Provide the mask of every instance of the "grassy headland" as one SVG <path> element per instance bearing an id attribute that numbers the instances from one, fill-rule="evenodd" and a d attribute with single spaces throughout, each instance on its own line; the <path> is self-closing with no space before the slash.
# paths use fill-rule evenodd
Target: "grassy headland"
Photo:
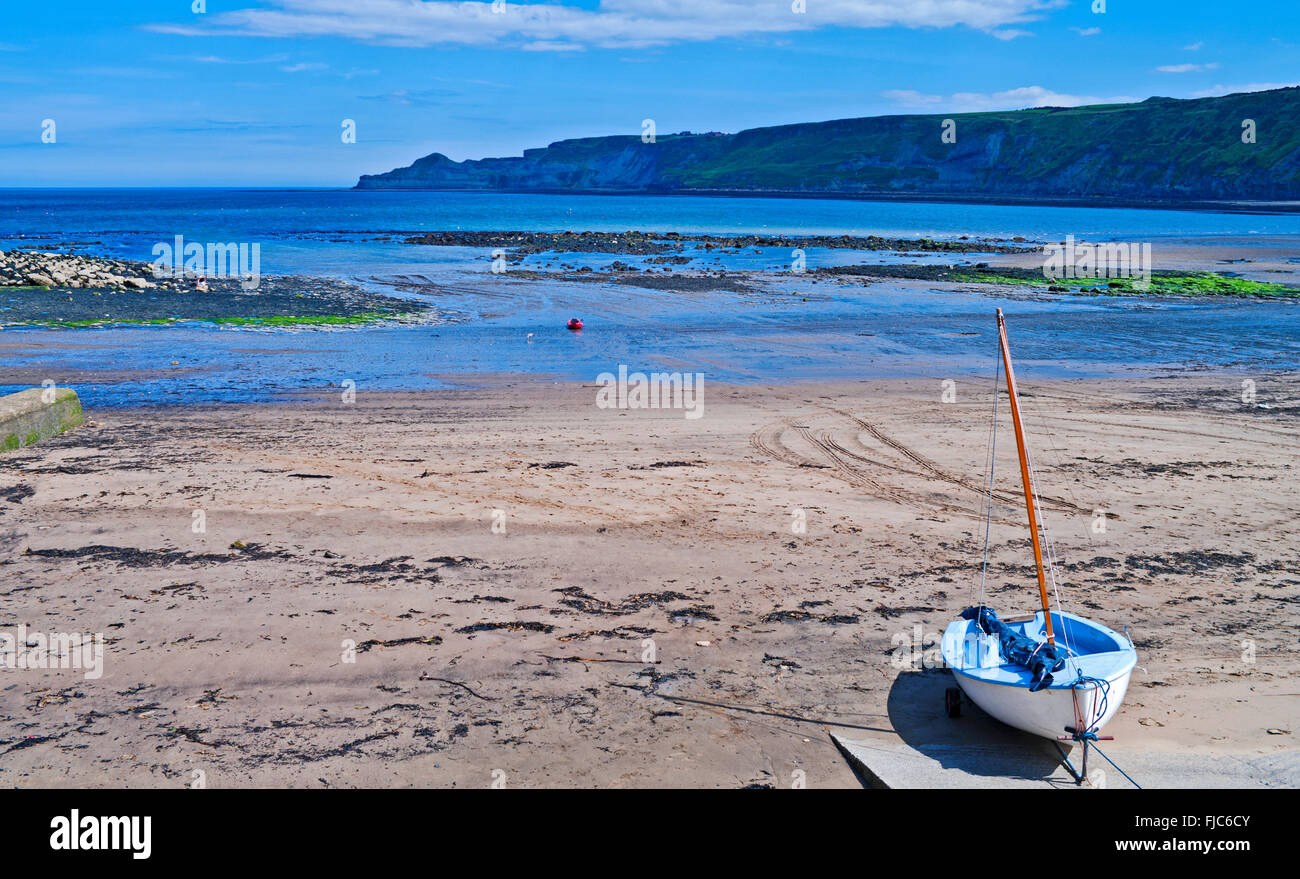
<path id="1" fill-rule="evenodd" d="M 729 135 L 721 132 L 664 134 L 647 143 L 634 134 L 564 140 L 511 157 L 456 162 L 437 152 L 419 159 L 409 166 L 360 178 L 356 188 L 514 191 L 763 194 L 899 198 L 932 196 L 949 199 L 1163 203 L 1213 202 L 1227 200 L 1284 201 L 1300 198 L 1300 86 L 1188 100 L 1154 97 L 1138 103 L 1024 109 L 1016 111 L 882 116 L 756 128 Z M 1253 121 L 1254 136 L 1242 125 Z"/>

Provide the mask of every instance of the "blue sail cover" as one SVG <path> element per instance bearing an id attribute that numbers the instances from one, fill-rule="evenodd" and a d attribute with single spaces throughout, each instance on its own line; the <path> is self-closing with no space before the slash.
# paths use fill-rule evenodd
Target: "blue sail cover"
<path id="1" fill-rule="evenodd" d="M 1036 692 L 1053 684 L 1052 673 L 1063 669 L 1067 657 L 1058 647 L 1045 641 L 1039 642 L 1009 627 L 1000 621 L 991 609 L 984 607 L 973 607 L 962 612 L 961 618 L 976 621 L 981 630 L 987 635 L 998 638 L 1002 656 L 1009 663 L 1022 665 L 1032 672 L 1032 685 L 1029 692 Z"/>

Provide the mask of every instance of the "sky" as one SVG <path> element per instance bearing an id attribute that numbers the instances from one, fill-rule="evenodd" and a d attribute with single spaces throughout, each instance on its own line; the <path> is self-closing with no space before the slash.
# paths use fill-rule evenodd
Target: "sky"
<path id="1" fill-rule="evenodd" d="M 568 137 L 642 133 L 642 120 L 653 119 L 658 133 L 722 130 L 895 113 L 941 113 L 1225 94 L 1300 84 L 1300 4 L 1295 0 L 723 0 L 584 0 L 453 2 L 442 0 L 44 0 L 9 6 L 0 35 L 0 187 L 351 186 L 360 174 L 383 172 L 435 151 L 457 160 L 512 155 Z M 345 120 L 351 120 L 356 142 L 345 142 Z"/>

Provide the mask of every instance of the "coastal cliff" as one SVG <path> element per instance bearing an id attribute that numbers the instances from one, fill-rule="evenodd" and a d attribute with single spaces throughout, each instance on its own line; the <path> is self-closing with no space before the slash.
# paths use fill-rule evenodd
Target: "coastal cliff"
<path id="1" fill-rule="evenodd" d="M 361 176 L 356 189 L 386 189 L 763 194 L 881 197 L 935 196 L 944 198 L 1192 201 L 1300 199 L 1300 86 L 1275 90 L 1187 100 L 1156 97 L 1138 103 L 959 114 L 881 116 L 750 129 L 733 134 L 668 134 L 646 144 L 638 134 L 563 140 L 513 157 L 455 161 L 437 152 L 388 173 Z M 942 139 L 946 119 L 955 137 Z M 1254 143 L 1242 138 L 1253 127 Z"/>

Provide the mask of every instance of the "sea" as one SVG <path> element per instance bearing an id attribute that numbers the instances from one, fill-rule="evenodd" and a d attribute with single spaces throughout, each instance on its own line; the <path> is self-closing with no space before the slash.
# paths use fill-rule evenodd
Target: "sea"
<path id="1" fill-rule="evenodd" d="M 1300 362 L 1300 302 L 1223 296 L 1201 299 L 943 291 L 916 284 L 841 285 L 791 271 L 794 255 L 786 248 L 698 251 L 696 268 L 773 271 L 773 281 L 762 290 L 678 291 L 511 277 L 512 270 L 556 270 L 561 263 L 603 269 L 616 260 L 643 268 L 644 260 L 619 254 L 539 254 L 494 275 L 489 248 L 411 246 L 401 238 L 433 230 L 626 231 L 730 234 L 833 235 L 1041 242 L 1064 240 L 1151 241 L 1157 270 L 1163 253 L 1192 245 L 1229 246 L 1236 256 L 1300 264 L 1300 214 L 771 198 L 248 189 L 137 190 L 0 189 L 0 250 L 41 248 L 149 261 L 160 241 L 258 244 L 261 274 L 340 279 L 435 306 L 437 318 L 413 324 L 267 329 L 205 324 L 0 329 L 0 393 L 52 381 L 73 386 L 89 408 L 295 401 L 352 384 L 358 392 L 505 385 L 517 380 L 586 381 L 619 369 L 699 372 L 708 382 L 747 384 L 894 377 L 962 379 L 992 374 L 996 355 L 994 311 L 1005 309 L 1022 383 L 1044 378 L 1179 374 L 1192 370 L 1248 376 L 1295 369 Z M 806 268 L 867 262 L 980 262 L 980 254 L 925 254 L 806 248 Z M 578 334 L 564 328 L 571 316 L 585 322 Z M 1246 272 L 1245 263 L 1225 263 L 1215 269 Z"/>

